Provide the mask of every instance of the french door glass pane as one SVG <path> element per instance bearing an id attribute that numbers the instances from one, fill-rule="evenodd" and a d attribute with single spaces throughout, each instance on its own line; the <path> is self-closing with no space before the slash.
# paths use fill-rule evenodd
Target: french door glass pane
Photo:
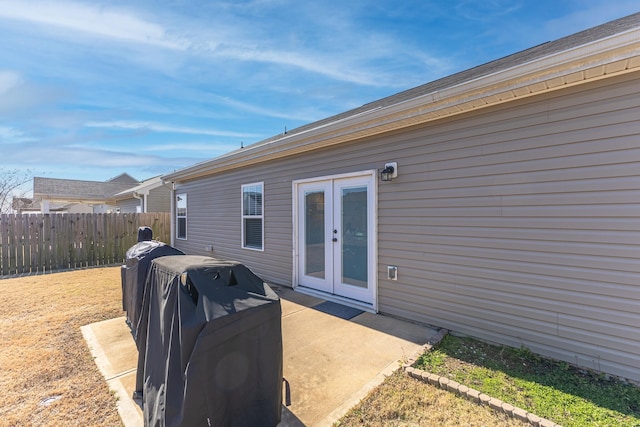
<path id="1" fill-rule="evenodd" d="M 367 231 L 368 227 L 367 212 L 367 186 L 359 186 L 357 187 L 343 187 L 341 190 L 341 213 L 342 235 L 341 255 L 342 259 L 342 283 L 356 286 L 366 288 L 368 281 L 368 270 L 367 266 L 368 254 L 368 235 Z"/>
<path id="2" fill-rule="evenodd" d="M 305 226 L 305 270 L 304 275 L 325 279 L 325 196 L 324 191 L 311 191 L 305 193 L 305 212 L 304 216 Z"/>

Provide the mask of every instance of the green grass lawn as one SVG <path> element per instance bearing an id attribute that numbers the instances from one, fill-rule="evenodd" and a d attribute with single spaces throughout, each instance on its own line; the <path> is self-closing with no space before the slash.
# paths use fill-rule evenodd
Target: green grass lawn
<path id="1" fill-rule="evenodd" d="M 527 350 L 492 345 L 469 338 L 464 338 L 448 335 L 435 348 L 421 356 L 414 366 L 418 368 L 456 381 L 567 427 L 600 426 L 640 426 L 640 388 L 636 386 L 592 372 L 578 369 L 566 363 L 540 357 Z"/>

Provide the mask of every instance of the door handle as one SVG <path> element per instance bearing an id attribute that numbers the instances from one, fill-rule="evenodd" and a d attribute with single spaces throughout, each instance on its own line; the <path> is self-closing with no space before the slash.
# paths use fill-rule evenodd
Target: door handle
<path id="1" fill-rule="evenodd" d="M 338 239 L 335 237 L 331 240 L 334 242 L 337 242 Z"/>

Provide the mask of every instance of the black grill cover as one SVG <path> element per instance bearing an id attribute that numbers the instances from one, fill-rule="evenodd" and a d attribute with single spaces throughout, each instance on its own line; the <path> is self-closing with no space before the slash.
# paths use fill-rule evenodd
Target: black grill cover
<path id="1" fill-rule="evenodd" d="M 139 242 L 127 250 L 125 257 L 125 265 L 121 266 L 122 296 L 123 309 L 126 313 L 126 321 L 130 328 L 138 346 L 138 331 L 145 284 L 148 271 L 152 260 L 160 256 L 173 255 L 179 255 L 184 253 L 176 249 L 159 241 L 145 240 L 140 240 L 141 233 L 145 233 L 145 227 L 140 227 L 138 236 Z"/>
<path id="2" fill-rule="evenodd" d="M 277 294 L 241 263 L 215 259 L 210 257 L 186 255 L 161 257 L 154 260 L 148 275 L 147 291 L 149 298 L 143 309 L 148 310 L 148 323 L 145 358 L 139 359 L 138 370 L 144 370 L 143 407 L 145 426 L 274 426 L 279 423 L 282 403 L 282 361 L 281 305 Z"/>

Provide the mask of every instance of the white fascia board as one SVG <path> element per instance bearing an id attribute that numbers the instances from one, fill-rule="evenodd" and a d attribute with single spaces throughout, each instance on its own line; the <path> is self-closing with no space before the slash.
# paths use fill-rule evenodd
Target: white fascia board
<path id="1" fill-rule="evenodd" d="M 115 200 L 121 200 L 131 198 L 134 193 L 141 194 L 149 194 L 150 191 L 165 185 L 165 182 L 158 176 L 145 181 L 138 185 L 117 193 L 110 197 Z"/>
<path id="2" fill-rule="evenodd" d="M 106 199 L 89 199 L 85 198 L 63 197 L 48 197 L 42 200 L 48 200 L 49 202 L 65 204 L 92 204 L 107 203 Z"/>
<path id="3" fill-rule="evenodd" d="M 592 68 L 599 65 L 604 65 L 624 59 L 629 59 L 640 55 L 640 28 L 629 31 L 530 61 L 520 65 L 505 69 L 428 94 L 408 100 L 404 102 L 387 107 L 389 111 L 396 109 L 413 109 L 431 102 L 460 99 L 470 99 L 471 95 L 477 92 L 481 92 L 485 96 L 491 93 L 508 89 L 512 90 L 538 82 L 544 81 Z"/>

